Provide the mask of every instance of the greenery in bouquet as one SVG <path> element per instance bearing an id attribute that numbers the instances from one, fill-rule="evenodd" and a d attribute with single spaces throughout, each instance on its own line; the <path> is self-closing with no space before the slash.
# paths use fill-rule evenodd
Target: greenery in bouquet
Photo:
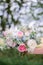
<path id="1" fill-rule="evenodd" d="M 41 37 L 37 36 L 37 32 L 33 31 L 32 31 L 30 35 L 30 39 L 34 39 L 37 43 L 38 44 L 40 44 L 41 39 L 39 38 Z"/>

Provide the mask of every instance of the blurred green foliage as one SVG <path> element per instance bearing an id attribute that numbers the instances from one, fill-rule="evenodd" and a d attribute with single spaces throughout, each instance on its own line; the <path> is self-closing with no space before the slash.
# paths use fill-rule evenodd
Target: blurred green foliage
<path id="1" fill-rule="evenodd" d="M 43 65 L 43 55 L 39 54 L 40 55 L 30 54 L 29 53 L 24 55 L 25 56 L 21 56 L 21 54 L 16 50 L 7 50 L 5 51 L 6 50 L 2 51 L 4 52 L 0 51 L 0 65 Z"/>

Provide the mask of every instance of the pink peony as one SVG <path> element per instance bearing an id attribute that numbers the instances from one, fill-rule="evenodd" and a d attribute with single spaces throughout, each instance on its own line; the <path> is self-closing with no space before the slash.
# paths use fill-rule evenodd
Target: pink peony
<path id="1" fill-rule="evenodd" d="M 23 36 L 23 32 L 21 31 L 20 30 L 17 34 L 17 36 L 21 38 Z"/>
<path id="2" fill-rule="evenodd" d="M 20 44 L 18 47 L 18 51 L 20 52 L 24 52 L 27 51 L 25 44 Z"/>

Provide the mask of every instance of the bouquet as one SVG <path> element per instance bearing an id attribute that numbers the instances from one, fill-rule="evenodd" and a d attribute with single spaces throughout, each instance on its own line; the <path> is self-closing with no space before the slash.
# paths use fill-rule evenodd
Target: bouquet
<path id="1" fill-rule="evenodd" d="M 13 29 L 8 29 L 2 32 L 3 36 L 3 38 L 0 38 L 0 42 L 1 40 L 0 45 L 0 49 L 8 49 L 12 48 L 17 50 L 21 53 L 27 52 L 32 53 L 36 47 L 37 45 L 37 43 L 33 36 L 34 35 L 30 35 L 32 34 L 32 29 L 30 32 L 30 28 L 28 31 L 26 28 L 26 31 L 21 29 L 15 29 L 17 30 Z M 34 38 L 29 38 L 32 37 Z M 36 34 L 36 33 L 35 32 L 35 34 Z"/>

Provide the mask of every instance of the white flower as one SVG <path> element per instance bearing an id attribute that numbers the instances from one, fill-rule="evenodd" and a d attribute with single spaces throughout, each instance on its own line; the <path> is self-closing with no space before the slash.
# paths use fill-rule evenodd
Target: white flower
<path id="1" fill-rule="evenodd" d="M 7 46 L 8 46 L 12 47 L 12 43 L 13 43 L 12 39 L 8 38 L 6 41 Z"/>
<path id="2" fill-rule="evenodd" d="M 37 45 L 36 41 L 32 39 L 31 39 L 29 40 L 28 40 L 27 44 L 29 48 L 29 50 L 27 50 L 33 52 Z"/>

